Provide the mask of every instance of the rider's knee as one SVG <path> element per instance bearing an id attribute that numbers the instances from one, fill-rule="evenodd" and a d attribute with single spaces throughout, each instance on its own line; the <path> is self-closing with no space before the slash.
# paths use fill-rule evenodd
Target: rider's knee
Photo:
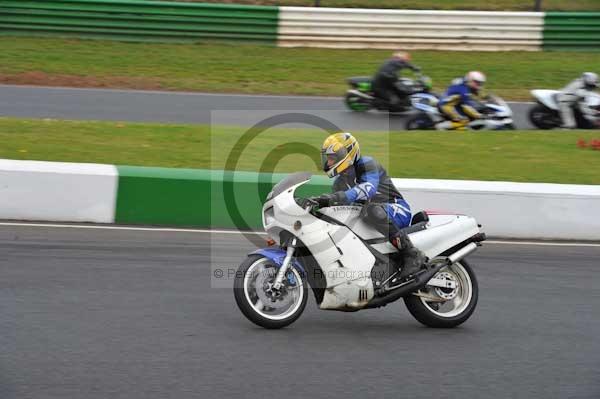
<path id="1" fill-rule="evenodd" d="M 366 205 L 366 218 L 376 223 L 388 223 L 388 216 L 386 210 L 382 204 L 370 203 Z"/>

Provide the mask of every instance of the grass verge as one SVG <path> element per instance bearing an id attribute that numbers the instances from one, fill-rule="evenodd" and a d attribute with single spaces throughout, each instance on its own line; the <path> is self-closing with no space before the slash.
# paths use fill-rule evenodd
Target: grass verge
<path id="1" fill-rule="evenodd" d="M 380 64 L 391 53 L 386 50 L 348 50 L 285 48 L 251 45 L 213 44 L 157 44 L 104 41 L 0 37 L 0 83 L 6 83 L 90 87 L 103 87 L 267 94 L 289 94 L 342 96 L 346 89 L 345 78 L 356 75 L 372 75 Z M 414 51 L 414 62 L 433 78 L 435 89 L 442 90 L 454 78 L 472 69 L 481 70 L 488 74 L 489 90 L 508 99 L 529 99 L 529 89 L 562 86 L 585 70 L 595 70 L 600 63 L 600 53 L 560 52 L 466 52 Z"/>
<path id="2" fill-rule="evenodd" d="M 355 134 L 361 143 L 362 152 L 380 159 L 393 177 L 492 180 L 589 184 L 600 184 L 600 151 L 577 148 L 577 139 L 600 139 L 598 132 L 561 132 L 516 131 L 512 132 L 399 132 L 395 133 L 365 132 Z M 0 118 L 0 158 L 102 163 L 149 166 L 223 169 L 235 143 L 241 138 L 246 129 L 239 127 L 159 124 L 108 122 L 40 120 Z M 309 155 L 316 158 L 325 133 L 314 130 L 274 128 L 265 132 L 251 142 L 245 142 L 244 150 L 238 152 L 238 170 L 255 171 L 264 168 L 277 172 L 289 172 L 303 170 L 318 171 Z M 288 155 L 279 160 L 268 156 L 270 152 L 283 153 L 286 145 L 293 142 L 302 143 L 314 148 L 306 155 Z"/>

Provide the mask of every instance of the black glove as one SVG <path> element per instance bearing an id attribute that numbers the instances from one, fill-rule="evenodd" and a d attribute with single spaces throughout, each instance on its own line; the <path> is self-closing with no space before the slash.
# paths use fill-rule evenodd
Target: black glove
<path id="1" fill-rule="evenodd" d="M 329 194 L 324 194 L 318 197 L 312 197 L 311 200 L 315 201 L 321 208 L 330 206 L 342 203 L 345 197 L 345 195 L 343 191 L 333 193 Z"/>
<path id="2" fill-rule="evenodd" d="M 314 206 L 318 205 L 314 199 L 315 198 L 295 198 L 296 202 L 301 208 L 306 209 L 312 206 Z"/>
<path id="3" fill-rule="evenodd" d="M 316 203 L 317 203 L 320 208 L 327 207 L 330 205 L 331 201 L 331 196 L 328 194 L 323 194 L 323 195 L 316 197 L 312 197 L 311 200 L 312 200 Z"/>

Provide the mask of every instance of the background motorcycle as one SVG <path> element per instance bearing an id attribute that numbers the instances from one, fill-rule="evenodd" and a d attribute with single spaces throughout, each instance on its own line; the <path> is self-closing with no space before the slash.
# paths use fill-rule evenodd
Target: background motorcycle
<path id="1" fill-rule="evenodd" d="M 473 130 L 514 130 L 513 113 L 507 103 L 499 97 L 492 95 L 488 95 L 480 102 L 476 102 L 476 107 L 477 111 L 484 115 L 484 118 L 475 120 L 467 124 L 466 128 Z M 405 130 L 433 130 L 437 124 L 446 120 L 446 117 L 439 111 L 438 106 L 439 99 L 435 96 L 427 93 L 421 93 L 411 97 L 413 108 L 419 112 L 408 119 L 405 125 Z"/>
<path id="2" fill-rule="evenodd" d="M 556 90 L 532 90 L 531 93 L 537 103 L 529 110 L 529 120 L 535 126 L 540 129 L 550 129 L 562 127 L 562 120 L 560 113 L 557 97 L 560 91 Z M 582 129 L 596 129 L 600 128 L 600 118 L 592 123 L 585 118 L 578 107 L 574 107 L 574 114 L 577 128 Z M 584 99 L 585 106 L 600 111 L 600 94 L 592 93 Z"/>
<path id="3" fill-rule="evenodd" d="M 365 222 L 361 215 L 361 206 L 336 206 L 318 209 L 317 204 L 308 200 L 296 199 L 294 195 L 296 189 L 310 180 L 311 173 L 297 173 L 288 176 L 274 187 L 263 206 L 263 226 L 271 239 L 280 243 L 279 247 L 273 246 L 255 251 L 239 266 L 234 282 L 234 296 L 239 309 L 253 323 L 266 328 L 282 328 L 294 322 L 302 313 L 306 304 L 310 284 L 319 308 L 326 310 L 352 311 L 380 307 L 402 298 L 411 314 L 419 321 L 427 326 L 448 328 L 461 324 L 470 317 L 477 305 L 478 287 L 475 274 L 464 258 L 475 250 L 485 238 L 474 218 L 462 215 L 431 215 L 421 212 L 413 215 L 412 226 L 403 229 L 410 239 L 430 260 L 421 270 L 413 275 L 400 278 L 398 252 L 388 239 Z"/>
<path id="4" fill-rule="evenodd" d="M 415 79 L 405 78 L 401 78 L 397 81 L 404 89 L 406 93 L 405 97 L 400 97 L 399 104 L 392 108 L 388 101 L 378 97 L 374 94 L 372 86 L 372 77 L 353 77 L 346 80 L 351 87 L 346 93 L 345 98 L 345 104 L 350 110 L 358 112 L 364 112 L 374 108 L 380 111 L 395 112 L 404 112 L 410 109 L 412 103 L 410 99 L 411 95 L 418 93 L 426 93 L 430 91 L 431 87 L 431 79 L 425 75 L 418 74 Z"/>

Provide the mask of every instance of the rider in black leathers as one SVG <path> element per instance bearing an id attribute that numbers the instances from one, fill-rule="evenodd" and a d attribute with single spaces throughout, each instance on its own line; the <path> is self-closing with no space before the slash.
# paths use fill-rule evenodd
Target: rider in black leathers
<path id="1" fill-rule="evenodd" d="M 377 72 L 373 80 L 373 91 L 376 96 L 386 101 L 390 104 L 390 108 L 394 108 L 400 103 L 400 99 L 410 94 L 409 89 L 402 84 L 399 80 L 399 73 L 403 69 L 409 69 L 415 72 L 419 72 L 420 68 L 410 63 L 410 54 L 406 52 L 395 52 L 392 57 L 384 62 Z"/>

